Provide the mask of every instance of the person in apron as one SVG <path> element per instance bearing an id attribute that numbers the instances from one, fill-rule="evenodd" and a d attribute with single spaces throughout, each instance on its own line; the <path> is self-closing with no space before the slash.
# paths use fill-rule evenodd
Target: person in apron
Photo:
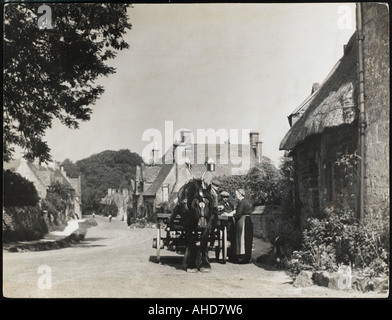
<path id="1" fill-rule="evenodd" d="M 252 246 L 253 240 L 253 224 L 250 216 L 252 209 L 252 205 L 249 200 L 245 196 L 245 191 L 242 189 L 237 189 L 235 192 L 237 198 L 239 202 L 236 207 L 235 213 L 233 215 L 235 226 L 235 234 L 233 248 L 232 246 L 233 254 L 231 260 L 236 263 L 249 263 L 251 259 Z"/>

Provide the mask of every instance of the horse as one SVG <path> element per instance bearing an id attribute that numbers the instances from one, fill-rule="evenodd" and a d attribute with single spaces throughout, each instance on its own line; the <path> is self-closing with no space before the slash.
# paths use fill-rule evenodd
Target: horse
<path id="1" fill-rule="evenodd" d="M 184 266 L 187 272 L 210 272 L 211 268 L 208 256 L 208 244 L 209 236 L 213 230 L 214 216 L 214 199 L 211 190 L 211 185 L 205 188 L 203 179 L 192 179 L 180 188 L 178 196 L 178 202 L 174 210 L 174 216 L 180 215 L 181 219 L 181 224 L 185 233 L 185 238 L 186 250 L 184 258 Z M 199 239 L 199 231 L 201 234 L 200 245 L 196 246 Z"/>

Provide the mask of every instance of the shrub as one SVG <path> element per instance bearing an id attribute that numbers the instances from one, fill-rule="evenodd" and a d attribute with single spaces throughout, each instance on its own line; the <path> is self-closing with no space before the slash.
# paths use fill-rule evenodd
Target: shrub
<path id="1" fill-rule="evenodd" d="M 54 226 L 61 226 L 65 223 L 66 218 L 65 214 L 67 209 L 73 209 L 74 204 L 72 200 L 73 198 L 73 191 L 69 190 L 63 185 L 57 182 L 50 187 L 48 191 L 45 199 L 43 199 L 41 205 L 43 210 L 47 210 L 49 215 L 53 220 Z"/>
<path id="2" fill-rule="evenodd" d="M 130 226 L 132 226 L 136 228 L 141 228 L 150 227 L 154 224 L 155 224 L 157 219 L 152 217 L 148 217 L 139 216 L 139 217 L 130 219 Z"/>
<path id="3" fill-rule="evenodd" d="M 388 274 L 389 250 L 389 239 L 386 235 L 387 233 L 370 222 L 366 224 L 362 225 L 357 221 L 353 212 L 349 211 L 334 211 L 322 219 L 314 218 L 308 219 L 308 225 L 302 234 L 302 243 L 301 250 L 293 252 L 289 265 L 290 270 L 296 273 L 301 270 L 321 270 L 336 271 L 340 264 L 349 264 L 354 269 L 360 270 L 367 269 L 371 275 L 375 275 Z"/>
<path id="4" fill-rule="evenodd" d="M 52 217 L 54 226 L 61 226 L 64 222 L 61 213 L 62 212 L 57 209 L 59 204 L 53 203 L 54 198 L 50 198 L 48 199 L 43 199 L 41 203 L 41 205 L 42 209 L 47 211 L 49 217 Z"/>
<path id="5" fill-rule="evenodd" d="M 279 217 L 273 221 L 272 226 L 272 239 L 280 238 L 283 245 L 283 252 L 286 257 L 290 257 L 294 250 L 300 249 L 301 245 L 301 232 L 299 228 L 294 224 L 294 218 L 288 217 Z"/>
<path id="6" fill-rule="evenodd" d="M 4 201 L 3 203 L 5 207 L 18 206 L 34 206 L 38 204 L 39 198 L 37 191 L 34 186 L 34 184 L 26 179 L 20 175 L 9 170 L 5 170 L 7 171 L 3 171 L 3 177 L 4 181 L 3 190 Z"/>

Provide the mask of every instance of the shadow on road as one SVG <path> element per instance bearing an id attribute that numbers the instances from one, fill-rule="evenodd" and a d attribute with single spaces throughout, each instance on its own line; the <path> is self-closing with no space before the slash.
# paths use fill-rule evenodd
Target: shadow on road
<path id="1" fill-rule="evenodd" d="M 107 239 L 108 238 L 102 237 L 88 237 L 90 238 L 85 238 L 84 241 L 80 242 L 77 244 L 73 245 L 73 247 L 85 248 L 96 247 L 104 247 L 107 245 L 99 244 L 94 244 L 95 241 Z"/>
<path id="2" fill-rule="evenodd" d="M 164 265 L 175 268 L 176 270 L 180 270 L 185 271 L 185 269 L 183 265 L 183 262 L 184 256 L 180 254 L 179 256 L 161 256 L 159 264 Z M 149 262 L 153 263 L 158 264 L 158 261 L 156 256 L 151 255 L 149 258 Z M 216 264 L 223 264 L 222 262 L 214 258 L 210 258 L 210 261 L 211 265 Z"/>
<path id="3" fill-rule="evenodd" d="M 281 269 L 276 268 L 271 261 L 267 262 L 259 262 L 255 259 L 253 259 L 253 264 L 260 268 L 261 268 L 268 271 L 278 271 Z"/>
<path id="4" fill-rule="evenodd" d="M 182 264 L 183 258 L 183 256 L 164 256 L 160 258 L 160 260 L 159 264 L 164 265 L 168 265 L 166 266 L 172 267 L 178 270 L 185 270 Z M 156 256 L 150 256 L 149 261 L 150 262 L 152 262 L 158 264 L 158 261 Z"/>

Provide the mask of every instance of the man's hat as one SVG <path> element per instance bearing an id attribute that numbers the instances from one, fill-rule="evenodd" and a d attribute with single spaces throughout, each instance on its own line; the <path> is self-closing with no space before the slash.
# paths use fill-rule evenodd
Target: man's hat
<path id="1" fill-rule="evenodd" d="M 223 191 L 219 194 L 223 197 L 229 197 L 230 195 L 228 192 L 224 191 Z"/>

